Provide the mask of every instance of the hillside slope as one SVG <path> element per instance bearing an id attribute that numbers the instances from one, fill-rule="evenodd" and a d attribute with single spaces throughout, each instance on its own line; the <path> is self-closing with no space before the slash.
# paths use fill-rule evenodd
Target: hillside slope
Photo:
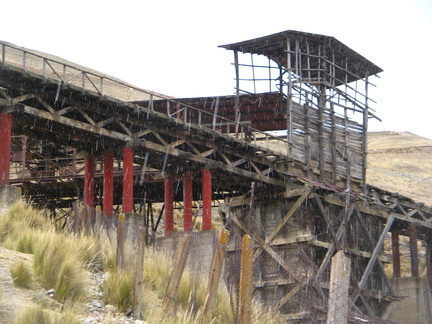
<path id="1" fill-rule="evenodd" d="M 368 134 L 368 159 L 367 180 L 368 184 L 393 192 L 396 192 L 407 197 L 411 198 L 417 202 L 432 206 L 432 140 L 409 133 L 403 132 L 372 132 Z"/>

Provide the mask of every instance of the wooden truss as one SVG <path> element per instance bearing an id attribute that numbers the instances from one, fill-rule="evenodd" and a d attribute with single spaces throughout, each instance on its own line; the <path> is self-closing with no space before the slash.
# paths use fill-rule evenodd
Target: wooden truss
<path id="1" fill-rule="evenodd" d="M 67 143 L 82 150 L 95 153 L 114 149 L 119 147 L 130 146 L 139 152 L 147 151 L 156 153 L 151 166 L 161 170 L 167 155 L 177 166 L 188 165 L 180 161 L 187 161 L 191 164 L 222 171 L 241 177 L 284 188 L 284 173 L 287 169 L 287 157 L 283 155 L 247 142 L 231 133 L 223 134 L 204 124 L 194 123 L 152 110 L 151 104 L 147 107 L 120 101 L 107 97 L 101 97 L 99 93 L 85 92 L 73 85 L 65 84 L 58 85 L 54 80 L 44 79 L 37 74 L 23 71 L 13 66 L 3 70 L 0 82 L 0 111 L 13 114 L 15 120 L 14 124 L 18 133 L 37 134 L 54 142 Z M 205 112 L 198 111 L 195 118 L 204 120 Z"/>
<path id="2" fill-rule="evenodd" d="M 279 271 L 279 277 L 264 282 L 261 275 L 257 275 L 255 286 L 257 292 L 268 289 L 283 291 L 283 299 L 280 293 L 275 293 L 276 299 L 270 303 L 275 310 L 283 310 L 290 319 L 300 318 L 299 311 L 305 319 L 310 318 L 315 311 L 302 308 L 288 311 L 290 303 L 297 303 L 304 298 L 304 294 L 315 294 L 325 309 L 326 302 L 331 259 L 335 252 L 342 249 L 352 259 L 354 270 L 351 277 L 351 312 L 358 315 L 360 309 L 366 316 L 385 319 L 389 314 L 392 301 L 401 300 L 396 294 L 384 265 L 390 261 L 383 253 L 384 240 L 389 239 L 389 233 L 396 229 L 407 228 L 414 223 L 421 239 L 431 234 L 432 210 L 402 197 L 391 195 L 376 188 L 369 188 L 369 197 L 351 196 L 352 202 L 347 201 L 346 193 L 332 192 L 310 184 L 285 194 L 285 198 L 279 197 L 278 201 L 271 202 L 284 211 L 277 222 L 269 227 L 267 218 L 275 218 L 263 206 L 270 203 L 263 199 L 248 197 L 230 199 L 226 204 L 229 208 L 229 219 L 234 224 L 234 235 L 247 232 L 256 242 L 255 261 L 264 253 L 276 262 L 285 271 Z M 298 267 L 306 267 L 290 260 L 296 257 L 285 250 L 296 246 L 310 256 L 311 266 L 299 272 Z M 344 248 L 343 237 L 345 230 L 348 237 Z M 303 228 L 299 224 L 304 223 L 304 218 L 311 218 Z M 272 272 L 264 265 L 260 272 Z M 264 232 L 254 228 L 267 228 Z M 308 235 L 298 235 L 306 231 Z M 287 203 L 280 203 L 285 199 Z M 251 201 L 257 205 L 252 206 Z"/>

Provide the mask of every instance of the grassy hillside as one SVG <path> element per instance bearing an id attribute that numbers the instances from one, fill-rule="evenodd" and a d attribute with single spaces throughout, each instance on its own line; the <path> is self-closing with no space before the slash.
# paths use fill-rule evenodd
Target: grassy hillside
<path id="1" fill-rule="evenodd" d="M 430 206 L 432 205 L 432 140 L 409 133 L 403 132 L 371 132 L 369 135 L 367 183 L 392 192 L 396 192 L 407 197 L 411 198 L 417 202 L 423 203 Z"/>

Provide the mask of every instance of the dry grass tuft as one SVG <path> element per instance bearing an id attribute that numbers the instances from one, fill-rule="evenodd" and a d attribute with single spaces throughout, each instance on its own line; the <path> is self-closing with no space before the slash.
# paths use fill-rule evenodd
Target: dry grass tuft
<path id="1" fill-rule="evenodd" d="M 85 297 L 86 293 L 85 288 L 87 282 L 85 270 L 86 265 L 82 260 L 82 256 L 79 249 L 77 249 L 76 238 L 63 234 L 52 231 L 43 233 L 39 237 L 39 241 L 35 248 L 34 259 L 34 269 L 36 274 L 40 277 L 43 284 L 46 289 L 56 288 L 56 292 L 55 296 L 57 300 L 62 301 L 67 299 L 78 300 Z"/>
<path id="2" fill-rule="evenodd" d="M 20 287 L 28 288 L 30 287 L 32 282 L 33 282 L 33 274 L 31 268 L 23 261 L 21 262 L 11 266 L 10 269 L 11 275 L 15 284 Z"/>
<path id="3" fill-rule="evenodd" d="M 132 269 L 126 269 L 122 271 L 113 271 L 108 274 L 107 278 L 104 283 L 103 288 L 105 298 L 107 303 L 111 304 L 117 307 L 119 312 L 124 312 L 132 307 L 133 299 L 133 280 L 134 278 Z"/>
<path id="4" fill-rule="evenodd" d="M 26 309 L 17 320 L 17 324 L 77 324 L 79 323 L 76 317 L 76 314 L 73 308 L 66 306 L 62 313 L 59 313 L 45 309 L 42 305 L 38 305 Z"/>

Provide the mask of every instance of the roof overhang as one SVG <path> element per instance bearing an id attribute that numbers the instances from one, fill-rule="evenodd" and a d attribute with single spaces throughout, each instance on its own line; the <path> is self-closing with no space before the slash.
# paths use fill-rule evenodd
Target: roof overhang
<path id="1" fill-rule="evenodd" d="M 219 47 L 239 52 L 264 55 L 278 64 L 288 69 L 287 56 L 288 52 L 294 53 L 299 46 L 309 48 L 301 48 L 299 52 L 306 53 L 312 58 L 321 58 L 342 67 L 348 71 L 349 78 L 347 82 L 355 81 L 384 71 L 379 67 L 335 38 L 331 36 L 289 30 L 266 36 L 231 44 L 218 46 Z M 318 60 L 309 60 L 306 59 L 298 61 L 303 65 L 313 62 L 318 62 Z M 294 56 L 292 64 L 299 64 Z M 314 67 L 318 70 L 319 66 Z"/>

